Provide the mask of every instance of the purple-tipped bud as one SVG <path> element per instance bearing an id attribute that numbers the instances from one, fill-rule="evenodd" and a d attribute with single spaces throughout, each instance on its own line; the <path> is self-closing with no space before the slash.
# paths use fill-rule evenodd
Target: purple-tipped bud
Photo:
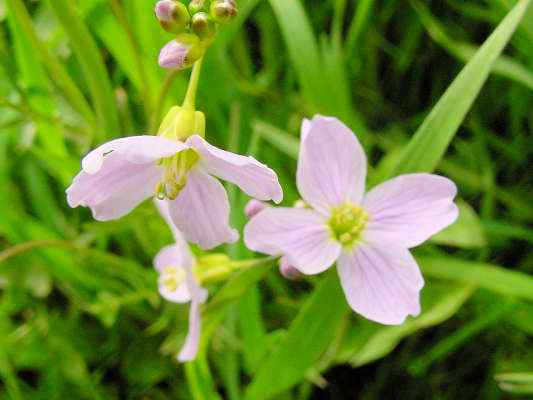
<path id="1" fill-rule="evenodd" d="M 247 218 L 250 219 L 269 206 L 267 204 L 262 202 L 255 199 L 251 199 L 247 204 L 244 211 Z"/>
<path id="2" fill-rule="evenodd" d="M 176 69 L 180 70 L 185 69 L 191 66 L 203 55 L 203 49 L 197 36 L 189 34 L 181 34 L 174 40 L 165 45 L 160 52 L 158 61 L 160 66 L 167 69 Z"/>
<path id="3" fill-rule="evenodd" d="M 199 12 L 193 15 L 191 23 L 191 27 L 194 33 L 199 36 L 203 40 L 208 39 L 213 37 L 215 33 L 215 24 L 207 13 L 203 12 Z"/>
<path id="4" fill-rule="evenodd" d="M 211 15 L 216 21 L 220 23 L 224 23 L 228 22 L 236 16 L 238 12 L 236 4 L 234 0 L 216 0 L 211 3 Z"/>
<path id="5" fill-rule="evenodd" d="M 171 0 L 161 0 L 156 3 L 154 10 L 156 17 L 160 23 L 160 25 L 167 31 L 176 34 L 182 33 L 188 25 L 190 21 L 190 15 L 185 5 L 179 2 Z"/>
<path id="6" fill-rule="evenodd" d="M 302 278 L 303 274 L 290 263 L 284 255 L 280 260 L 279 265 L 279 270 L 282 276 L 287 279 L 290 280 L 298 280 Z"/>

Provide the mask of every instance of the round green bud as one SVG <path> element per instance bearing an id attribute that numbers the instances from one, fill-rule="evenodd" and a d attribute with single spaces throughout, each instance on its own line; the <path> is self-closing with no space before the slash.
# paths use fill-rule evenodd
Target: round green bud
<path id="1" fill-rule="evenodd" d="M 208 39 L 214 36 L 215 32 L 215 24 L 207 13 L 203 12 L 199 12 L 194 14 L 192 18 L 191 25 L 193 32 L 197 35 L 203 40 Z"/>
<path id="2" fill-rule="evenodd" d="M 190 20 L 190 15 L 185 5 L 179 2 L 172 0 L 161 0 L 156 3 L 154 10 L 156 17 L 163 29 L 171 33 L 176 34 L 182 33 L 188 27 Z"/>
<path id="3" fill-rule="evenodd" d="M 198 12 L 205 11 L 207 6 L 206 1 L 204 0 L 191 0 L 191 2 L 189 4 L 189 10 L 192 15 L 193 15 Z"/>
<path id="4" fill-rule="evenodd" d="M 216 22 L 223 23 L 227 23 L 237 15 L 238 11 L 234 0 L 216 0 L 211 3 L 210 13 Z"/>

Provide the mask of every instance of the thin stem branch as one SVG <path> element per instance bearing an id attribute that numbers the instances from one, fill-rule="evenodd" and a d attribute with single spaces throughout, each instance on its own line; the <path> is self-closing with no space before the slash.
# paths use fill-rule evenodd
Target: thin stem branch
<path id="1" fill-rule="evenodd" d="M 190 78 L 189 83 L 183 104 L 183 108 L 187 108 L 191 110 L 195 110 L 196 96 L 201 70 L 203 58 L 201 58 L 195 62 Z"/>

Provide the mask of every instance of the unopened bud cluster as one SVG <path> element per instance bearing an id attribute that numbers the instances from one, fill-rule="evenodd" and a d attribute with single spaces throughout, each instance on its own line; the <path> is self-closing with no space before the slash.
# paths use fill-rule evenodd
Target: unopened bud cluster
<path id="1" fill-rule="evenodd" d="M 235 0 L 192 0 L 186 5 L 182 2 L 175 0 L 159 0 L 155 7 L 155 15 L 163 29 L 176 35 L 176 38 L 162 49 L 159 59 L 160 66 L 164 68 L 181 70 L 189 67 L 202 57 L 206 50 L 210 46 L 219 27 L 234 18 L 238 12 Z"/>

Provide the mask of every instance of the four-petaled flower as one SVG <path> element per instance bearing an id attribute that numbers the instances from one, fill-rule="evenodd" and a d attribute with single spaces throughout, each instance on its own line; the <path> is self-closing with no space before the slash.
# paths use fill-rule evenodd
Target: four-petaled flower
<path id="1" fill-rule="evenodd" d="M 273 200 L 278 203 L 282 200 L 283 194 L 275 172 L 253 158 L 228 152 L 211 145 L 198 135 L 192 135 L 184 142 L 160 136 L 136 136 L 117 139 L 104 144 L 89 153 L 82 161 L 82 170 L 74 179 L 72 184 L 67 190 L 67 199 L 70 207 L 85 206 L 90 208 L 95 219 L 105 221 L 122 217 L 147 198 L 155 194 L 158 198 L 167 202 L 172 221 L 184 234 L 187 240 L 205 249 L 209 249 L 226 242 L 235 242 L 238 238 L 238 232 L 229 226 L 230 208 L 226 191 L 220 182 L 212 176 L 234 183 L 250 196 L 262 200 Z"/>
<path id="2" fill-rule="evenodd" d="M 267 208 L 255 215 L 246 226 L 244 234 L 246 245 L 253 250 L 273 255 L 283 255 L 289 263 L 305 274 L 317 274 L 329 268 L 336 262 L 341 284 L 348 302 L 353 309 L 367 318 L 385 324 L 401 324 L 409 314 L 415 316 L 420 313 L 419 293 L 424 284 L 418 265 L 408 249 L 417 246 L 456 220 L 459 211 L 453 201 L 457 191 L 455 184 L 447 178 L 425 173 L 410 174 L 399 176 L 377 186 L 365 194 L 367 162 L 364 152 L 354 133 L 335 118 L 316 116 L 312 121 L 303 120 L 300 151 L 297 172 L 297 187 L 308 208 Z"/>
<path id="3" fill-rule="evenodd" d="M 171 229 L 175 240 L 174 244 L 165 247 L 155 256 L 154 265 L 159 274 L 158 284 L 160 295 L 167 300 L 176 303 L 191 303 L 189 314 L 189 330 L 183 346 L 178 356 L 178 360 L 182 362 L 193 360 L 198 352 L 201 326 L 200 311 L 200 305 L 207 300 L 207 290 L 199 286 L 193 274 L 195 259 L 191 252 L 189 247 L 182 234 L 174 225 L 170 217 L 167 203 L 156 199 L 155 203 L 161 214 Z"/>

